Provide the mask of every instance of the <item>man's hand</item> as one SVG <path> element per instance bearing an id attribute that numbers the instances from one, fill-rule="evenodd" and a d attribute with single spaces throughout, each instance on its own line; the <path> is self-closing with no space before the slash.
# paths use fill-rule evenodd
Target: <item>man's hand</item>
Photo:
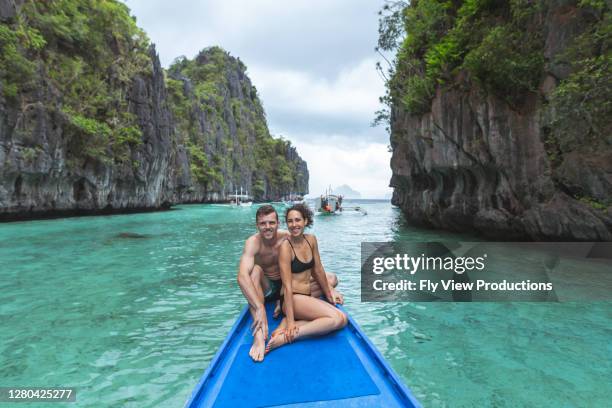
<path id="1" fill-rule="evenodd" d="M 256 309 L 254 319 L 252 324 L 251 329 L 253 336 L 260 328 L 262 331 L 264 336 L 264 340 L 268 338 L 268 325 L 266 312 L 265 307 L 263 304 Z"/>

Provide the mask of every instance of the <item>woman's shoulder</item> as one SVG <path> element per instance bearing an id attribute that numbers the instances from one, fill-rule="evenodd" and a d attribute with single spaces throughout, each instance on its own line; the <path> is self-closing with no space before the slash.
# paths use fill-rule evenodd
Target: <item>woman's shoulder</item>
<path id="1" fill-rule="evenodd" d="M 315 235 L 313 234 L 304 234 L 304 238 L 312 245 L 316 245 L 317 243 L 317 239 Z"/>
<path id="2" fill-rule="evenodd" d="M 287 238 L 283 239 L 278 248 L 278 253 L 280 257 L 283 257 L 290 256 L 291 252 L 290 244 Z"/>

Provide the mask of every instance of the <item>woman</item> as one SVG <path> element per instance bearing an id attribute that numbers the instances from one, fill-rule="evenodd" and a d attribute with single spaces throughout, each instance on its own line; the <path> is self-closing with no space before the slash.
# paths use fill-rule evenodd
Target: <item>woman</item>
<path id="1" fill-rule="evenodd" d="M 323 335 L 332 331 L 340 329 L 346 325 L 348 320 L 345 314 L 335 307 L 335 297 L 323 270 L 320 258 L 317 241 L 314 235 L 304 233 L 304 229 L 313 224 L 313 212 L 303 204 L 298 204 L 287 210 L 285 217 L 290 236 L 281 245 L 279 252 L 279 262 L 280 272 L 283 288 L 281 292 L 281 307 L 285 317 L 273 334 L 266 348 L 266 353 L 285 344 L 301 338 Z M 310 296 L 310 281 L 311 273 L 319 284 L 328 302 Z"/>

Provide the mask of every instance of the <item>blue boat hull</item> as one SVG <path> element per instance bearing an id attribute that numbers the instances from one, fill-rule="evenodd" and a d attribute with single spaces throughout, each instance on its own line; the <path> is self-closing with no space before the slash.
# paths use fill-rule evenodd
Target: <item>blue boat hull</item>
<path id="1" fill-rule="evenodd" d="M 260 363 L 253 362 L 247 354 L 253 340 L 249 329 L 252 320 L 246 306 L 202 377 L 185 406 L 189 408 L 202 407 L 251 407 L 267 406 L 318 407 L 419 407 L 420 405 L 351 317 L 347 326 L 340 331 L 318 338 L 301 340 L 273 351 Z M 267 305 L 270 332 L 277 326 L 280 320 L 271 318 L 271 305 Z"/>

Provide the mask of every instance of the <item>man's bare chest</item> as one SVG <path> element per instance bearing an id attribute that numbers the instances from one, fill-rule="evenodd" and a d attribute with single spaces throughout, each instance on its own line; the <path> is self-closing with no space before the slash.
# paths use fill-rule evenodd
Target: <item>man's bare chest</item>
<path id="1" fill-rule="evenodd" d="M 267 248 L 264 250 L 260 250 L 255 259 L 257 264 L 263 267 L 270 266 L 274 266 L 278 264 L 278 249 L 274 248 Z"/>

